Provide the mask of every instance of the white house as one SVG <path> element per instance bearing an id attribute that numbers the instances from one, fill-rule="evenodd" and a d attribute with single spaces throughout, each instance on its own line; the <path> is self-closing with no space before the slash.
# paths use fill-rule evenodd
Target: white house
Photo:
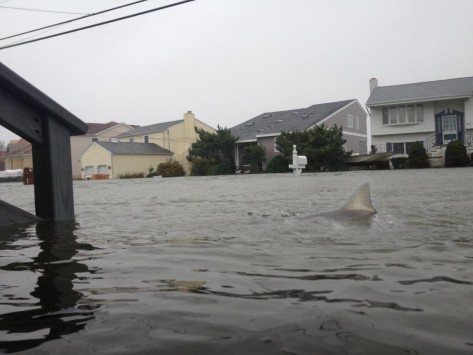
<path id="1" fill-rule="evenodd" d="M 371 140 L 378 152 L 391 152 L 396 156 L 407 156 L 411 145 L 417 142 L 422 142 L 431 158 L 433 165 L 441 166 L 446 144 L 453 140 L 459 140 L 465 143 L 470 153 L 473 151 L 473 77 L 460 78 L 407 84 L 388 86 L 378 86 L 378 81 L 375 77 L 370 80 L 370 95 L 366 104 L 369 110 L 371 121 Z"/>

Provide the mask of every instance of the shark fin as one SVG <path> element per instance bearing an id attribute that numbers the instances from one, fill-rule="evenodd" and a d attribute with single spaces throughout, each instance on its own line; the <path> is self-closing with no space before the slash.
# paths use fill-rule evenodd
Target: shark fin
<path id="1" fill-rule="evenodd" d="M 348 200 L 345 204 L 341 209 L 343 211 L 365 211 L 367 212 L 376 213 L 376 211 L 372 204 L 371 200 L 369 183 L 368 182 L 361 185 Z"/>

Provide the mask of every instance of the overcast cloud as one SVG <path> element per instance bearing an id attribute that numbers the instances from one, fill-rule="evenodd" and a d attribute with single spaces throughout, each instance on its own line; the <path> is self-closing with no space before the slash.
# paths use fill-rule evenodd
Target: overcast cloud
<path id="1" fill-rule="evenodd" d="M 230 127 L 264 112 L 306 107 L 314 104 L 356 98 L 364 106 L 369 94 L 369 78 L 377 77 L 381 86 L 414 82 L 473 76 L 473 0 L 198 0 L 186 4 L 104 26 L 10 49 L 0 50 L 0 61 L 23 77 L 85 122 L 121 122 L 144 125 L 180 119 L 185 111 L 192 110 L 197 118 L 215 127 L 219 125 Z M 90 13 L 127 3 L 133 0 L 0 0 L 0 33 L 1 37 L 76 17 L 72 15 L 6 9 L 1 6 Z M 168 4 L 175 0 L 151 0 L 139 5 L 58 28 L 44 34 L 50 34 Z M 0 127 L 0 140 L 12 139 L 14 135 Z M 13 40 L 7 40 L 0 43 L 5 46 Z"/>

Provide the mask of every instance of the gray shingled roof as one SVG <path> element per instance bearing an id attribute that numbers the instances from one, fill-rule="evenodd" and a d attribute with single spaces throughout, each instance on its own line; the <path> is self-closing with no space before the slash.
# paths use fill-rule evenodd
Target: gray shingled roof
<path id="1" fill-rule="evenodd" d="M 272 134 L 276 135 L 282 132 L 291 132 L 304 130 L 313 126 L 345 106 L 356 100 L 349 100 L 327 103 L 313 105 L 307 108 L 289 110 L 285 111 L 269 112 L 264 113 L 231 128 L 232 135 L 239 137 L 239 141 L 244 140 L 256 139 L 256 135 L 268 135 Z"/>
<path id="2" fill-rule="evenodd" d="M 416 83 L 391 86 L 382 86 L 375 88 L 369 97 L 366 106 L 373 106 L 406 102 L 412 102 L 429 101 L 452 98 L 465 97 L 473 96 L 473 77 L 466 77 L 462 78 Z"/>
<path id="3" fill-rule="evenodd" d="M 115 155 L 172 155 L 173 153 L 167 149 L 165 149 L 153 143 L 145 143 L 123 142 L 104 142 L 98 141 L 97 144 L 108 150 Z"/>
<path id="4" fill-rule="evenodd" d="M 166 122 L 145 126 L 142 126 L 132 130 L 128 131 L 116 136 L 116 138 L 120 138 L 149 134 L 159 132 L 168 129 L 168 128 L 177 124 L 183 122 L 183 120 L 178 120 L 174 121 Z"/>

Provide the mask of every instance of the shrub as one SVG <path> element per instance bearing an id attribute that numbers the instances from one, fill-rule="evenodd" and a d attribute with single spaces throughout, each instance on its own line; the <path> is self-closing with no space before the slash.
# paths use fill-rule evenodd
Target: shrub
<path id="1" fill-rule="evenodd" d="M 231 173 L 231 170 L 229 165 L 224 163 L 219 163 L 209 167 L 207 174 L 210 175 L 226 175 Z"/>
<path id="2" fill-rule="evenodd" d="M 192 161 L 191 166 L 191 170 L 190 175 L 193 176 L 206 176 L 209 168 L 209 163 L 208 159 L 199 157 L 195 157 Z"/>
<path id="3" fill-rule="evenodd" d="M 269 163 L 267 166 L 266 171 L 269 173 L 285 173 L 289 171 L 289 162 L 287 158 L 282 155 L 276 155 Z"/>
<path id="4" fill-rule="evenodd" d="M 126 174 L 121 174 L 119 175 L 119 179 L 125 179 L 140 178 L 144 178 L 145 174 L 143 173 L 124 173 Z"/>
<path id="5" fill-rule="evenodd" d="M 266 150 L 261 146 L 256 144 L 254 145 L 247 146 L 243 149 L 242 156 L 243 162 L 250 165 L 250 173 L 258 173 L 262 171 L 262 165 L 266 160 Z"/>
<path id="6" fill-rule="evenodd" d="M 468 166 L 470 163 L 467 153 L 465 145 L 460 141 L 456 140 L 448 143 L 445 154 L 445 167 L 461 167 Z"/>
<path id="7" fill-rule="evenodd" d="M 396 157 L 398 158 L 393 158 L 391 159 L 394 169 L 405 169 L 407 166 L 407 162 L 408 158 L 404 157 Z"/>
<path id="8" fill-rule="evenodd" d="M 180 163 L 174 160 L 169 160 L 169 161 L 162 163 L 159 164 L 157 168 L 157 175 L 160 175 L 164 177 L 174 177 L 183 176 L 185 175 L 185 171 Z"/>
<path id="9" fill-rule="evenodd" d="M 429 168 L 430 166 L 429 158 L 428 157 L 425 149 L 422 143 L 418 142 L 414 144 L 413 144 L 409 152 L 409 154 L 407 162 L 408 167 L 417 169 L 418 168 Z"/>

